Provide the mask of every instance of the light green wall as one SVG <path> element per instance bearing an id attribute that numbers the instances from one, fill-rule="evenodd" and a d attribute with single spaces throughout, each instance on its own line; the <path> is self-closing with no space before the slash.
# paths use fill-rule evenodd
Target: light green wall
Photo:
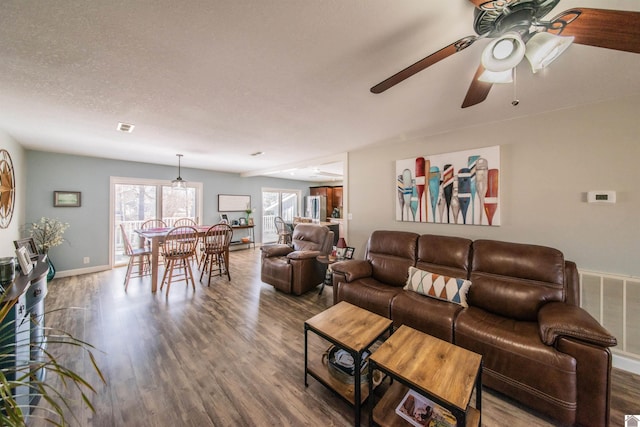
<path id="1" fill-rule="evenodd" d="M 71 225 L 65 233 L 66 243 L 52 249 L 50 255 L 59 271 L 105 266 L 109 264 L 109 217 L 110 177 L 128 177 L 163 180 L 172 180 L 177 174 L 177 167 L 140 163 L 27 150 L 26 155 L 27 185 L 25 218 L 27 222 L 37 221 L 43 216 L 57 218 Z M 185 180 L 203 183 L 204 198 L 202 223 L 211 224 L 219 221 L 217 194 L 250 194 L 253 206 L 260 208 L 262 187 L 302 190 L 303 196 L 308 195 L 308 187 L 314 183 L 259 177 L 244 178 L 236 174 L 209 171 L 182 167 L 181 175 Z M 53 192 L 57 190 L 82 192 L 82 206 L 78 208 L 53 208 Z M 260 240 L 262 229 L 258 222 L 255 229 L 256 238 Z M 82 264 L 83 257 L 89 257 L 91 261 L 89 265 Z"/>
<path id="2" fill-rule="evenodd" d="M 10 223 L 6 229 L 0 229 L 0 257 L 11 257 L 15 256 L 15 252 L 13 241 L 21 238 L 21 227 L 24 222 L 25 212 L 25 196 L 26 192 L 25 185 L 25 153 L 21 145 L 10 136 L 0 130 L 0 148 L 8 151 L 11 157 L 14 169 L 15 181 L 15 200 L 13 217 Z"/>
<path id="3" fill-rule="evenodd" d="M 368 235 L 375 229 L 405 230 L 424 233 L 494 239 L 539 244 L 555 247 L 563 251 L 566 258 L 576 261 L 579 268 L 626 275 L 640 276 L 640 170 L 640 95 L 628 98 L 476 127 L 466 128 L 409 142 L 392 143 L 349 153 L 349 207 L 353 218 L 349 224 L 348 245 L 356 247 L 356 257 L 362 257 Z M 500 196 L 502 225 L 498 227 L 408 223 L 395 221 L 394 205 L 396 197 L 395 161 L 422 155 L 438 154 L 494 145 L 501 145 L 501 183 Z M 586 204 L 586 193 L 590 190 L 617 190 L 617 203 L 613 205 Z"/>

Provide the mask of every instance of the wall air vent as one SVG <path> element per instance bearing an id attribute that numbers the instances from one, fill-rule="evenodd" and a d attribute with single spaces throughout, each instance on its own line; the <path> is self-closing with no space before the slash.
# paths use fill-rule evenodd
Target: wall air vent
<path id="1" fill-rule="evenodd" d="M 135 126 L 132 124 L 130 124 L 119 122 L 117 128 L 118 131 L 129 133 L 133 133 L 132 132 Z"/>

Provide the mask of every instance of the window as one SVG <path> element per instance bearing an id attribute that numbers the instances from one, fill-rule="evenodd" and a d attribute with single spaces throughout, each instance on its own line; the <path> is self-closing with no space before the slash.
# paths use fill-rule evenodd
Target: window
<path id="1" fill-rule="evenodd" d="M 120 224 L 124 224 L 126 231 L 134 246 L 140 244 L 133 230 L 140 228 L 143 222 L 150 219 L 160 218 L 170 226 L 179 218 L 190 218 L 199 223 L 199 220 L 202 216 L 202 183 L 189 182 L 186 189 L 173 189 L 169 181 L 157 181 L 132 178 L 121 178 L 111 177 L 111 187 L 112 225 L 111 229 L 112 255 L 112 266 L 124 265 L 127 261 L 124 251 L 122 236 L 120 230 Z"/>

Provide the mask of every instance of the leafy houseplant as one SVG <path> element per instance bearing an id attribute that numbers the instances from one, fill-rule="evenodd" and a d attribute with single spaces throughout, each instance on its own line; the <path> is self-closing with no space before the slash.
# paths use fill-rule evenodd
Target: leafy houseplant
<path id="1" fill-rule="evenodd" d="M 68 413 L 75 418 L 70 405 L 71 401 L 61 391 L 54 388 L 46 381 L 34 374 L 42 369 L 46 369 L 50 377 L 58 378 L 65 388 L 74 387 L 80 392 L 82 400 L 92 412 L 96 412 L 88 397 L 87 392 L 97 393 L 91 384 L 77 373 L 61 364 L 52 351 L 46 348 L 50 345 L 64 344 L 79 348 L 87 353 L 94 369 L 102 382 L 106 382 L 93 354 L 94 346 L 76 338 L 66 332 L 46 327 L 47 338 L 46 342 L 31 342 L 29 333 L 14 337 L 18 321 L 23 323 L 23 319 L 11 320 L 6 319 L 16 301 L 7 299 L 10 288 L 0 296 L 0 356 L 0 426 L 23 427 L 27 425 L 26 415 L 23 411 L 30 407 L 19 403 L 36 395 L 49 404 L 44 413 L 41 417 L 50 424 L 60 426 L 68 425 Z M 35 360 L 30 357 L 26 360 L 17 354 L 25 347 L 31 356 L 34 347 L 42 351 L 37 353 L 42 355 Z M 38 319 L 31 318 L 30 322 L 38 322 Z M 16 285 L 14 280 L 10 286 Z"/>

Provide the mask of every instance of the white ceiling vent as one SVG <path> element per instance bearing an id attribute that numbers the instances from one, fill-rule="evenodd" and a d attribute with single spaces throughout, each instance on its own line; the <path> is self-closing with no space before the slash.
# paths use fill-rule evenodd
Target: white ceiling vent
<path id="1" fill-rule="evenodd" d="M 130 124 L 119 122 L 117 128 L 118 131 L 129 133 L 133 133 L 132 132 L 135 126 L 132 124 Z"/>

